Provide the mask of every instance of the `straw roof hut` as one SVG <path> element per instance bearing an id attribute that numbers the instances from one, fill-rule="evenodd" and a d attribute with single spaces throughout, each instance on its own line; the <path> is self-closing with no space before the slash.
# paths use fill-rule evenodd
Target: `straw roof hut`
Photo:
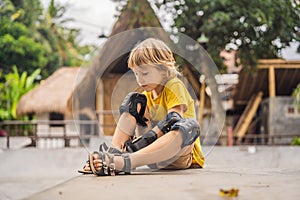
<path id="1" fill-rule="evenodd" d="M 80 69 L 79 67 L 62 67 L 55 72 L 49 77 L 45 80 L 40 83 L 40 85 L 35 88 L 22 96 L 17 106 L 17 115 L 24 115 L 33 113 L 37 114 L 46 113 L 59 113 L 65 115 L 71 115 L 67 111 L 67 103 L 72 93 L 75 86 L 76 80 L 80 78 L 77 75 Z M 72 116 L 66 116 L 68 118 Z"/>
<path id="2" fill-rule="evenodd" d="M 17 115 L 35 114 L 37 122 L 37 126 L 35 127 L 36 135 L 42 137 L 47 137 L 47 139 L 41 138 L 37 140 L 35 145 L 42 148 L 49 147 L 61 147 L 65 145 L 78 146 L 79 142 L 77 138 L 66 140 L 65 136 L 77 136 L 78 132 L 74 123 L 70 123 L 73 118 L 72 114 L 68 108 L 67 110 L 68 101 L 77 83 L 81 81 L 86 71 L 86 68 L 72 67 L 61 67 L 45 80 L 44 80 L 35 88 L 22 96 L 17 106 Z M 87 134 L 92 134 L 97 133 L 96 125 L 91 123 L 86 125 L 86 127 L 80 127 L 80 132 L 83 132 Z M 53 138 L 55 140 L 48 140 L 48 138 Z"/>

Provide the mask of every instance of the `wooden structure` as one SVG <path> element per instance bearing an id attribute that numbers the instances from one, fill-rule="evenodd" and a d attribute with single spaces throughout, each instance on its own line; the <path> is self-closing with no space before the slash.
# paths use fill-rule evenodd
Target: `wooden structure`
<path id="1" fill-rule="evenodd" d="M 173 44 L 168 33 L 164 31 L 156 15 L 147 0 L 129 0 L 126 5 L 114 26 L 110 35 L 106 42 L 99 52 L 97 57 L 89 68 L 88 72 L 83 80 L 74 91 L 72 96 L 69 100 L 70 105 L 76 105 L 76 110 L 72 110 L 74 115 L 82 110 L 90 110 L 99 120 L 101 130 L 100 131 L 106 135 L 112 135 L 114 131 L 118 115 L 118 109 L 125 96 L 130 92 L 139 88 L 132 72 L 129 71 L 127 61 L 131 49 L 139 42 L 150 37 L 154 37 L 163 41 L 169 46 Z M 189 74 L 190 80 L 193 76 L 192 74 L 187 68 L 183 74 Z M 198 81 L 194 78 L 194 87 L 200 88 Z"/>
<path id="2" fill-rule="evenodd" d="M 256 70 L 251 72 L 244 69 L 239 74 L 239 83 L 235 87 L 232 98 L 234 102 L 234 110 L 243 110 L 243 112 L 239 119 L 239 120 L 233 131 L 234 135 L 238 137 L 238 143 L 240 143 L 242 139 L 245 135 L 256 113 L 263 98 L 273 99 L 277 96 L 291 96 L 292 91 L 297 85 L 300 81 L 300 61 L 287 61 L 279 59 L 269 60 L 260 60 Z M 272 135 L 274 133 L 267 133 Z"/>
<path id="3" fill-rule="evenodd" d="M 239 73 L 239 83 L 235 87 L 232 97 L 234 101 L 234 109 L 239 109 L 240 107 L 244 108 L 252 95 L 257 93 L 261 91 L 263 94 L 263 98 L 269 97 L 271 98 L 277 96 L 290 96 L 293 90 L 300 81 L 300 61 L 288 61 L 280 59 L 267 59 L 265 60 L 260 60 L 256 69 L 257 70 L 251 71 L 244 69 Z"/>
<path id="4" fill-rule="evenodd" d="M 257 93 L 259 94 L 254 94 L 249 101 L 235 128 L 233 134 L 238 137 L 238 139 L 237 143 L 240 144 L 254 116 L 262 100 L 263 93 L 261 92 Z"/>

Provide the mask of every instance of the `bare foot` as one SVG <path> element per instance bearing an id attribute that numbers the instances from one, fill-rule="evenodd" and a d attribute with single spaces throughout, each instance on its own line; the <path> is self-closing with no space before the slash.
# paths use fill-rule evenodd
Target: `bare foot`
<path id="1" fill-rule="evenodd" d="M 91 163 L 95 166 L 94 167 L 97 171 L 100 170 L 103 164 L 101 163 L 103 163 L 101 159 L 100 161 L 99 155 L 95 154 L 93 156 L 93 163 Z M 92 171 L 92 170 L 88 161 L 87 162 L 84 166 L 82 170 L 78 170 L 78 172 L 82 173 L 86 173 L 84 172 L 88 173 Z"/>
<path id="2" fill-rule="evenodd" d="M 83 170 L 86 171 L 91 171 L 91 169 L 88 163 L 84 166 Z"/>
<path id="3" fill-rule="evenodd" d="M 103 162 L 100 158 L 98 154 L 93 154 L 93 162 L 94 168 L 98 171 L 100 171 L 102 166 L 103 166 Z"/>

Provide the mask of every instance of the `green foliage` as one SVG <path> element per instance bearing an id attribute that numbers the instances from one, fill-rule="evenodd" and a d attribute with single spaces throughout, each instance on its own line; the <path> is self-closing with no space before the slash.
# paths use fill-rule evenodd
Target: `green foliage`
<path id="1" fill-rule="evenodd" d="M 3 69 L 3 73 L 6 74 L 12 72 L 12 66 L 14 65 L 18 68 L 19 72 L 26 72 L 31 73 L 37 68 L 41 69 L 41 74 L 43 78 L 46 78 L 61 66 L 80 66 L 84 60 L 85 56 L 89 54 L 96 47 L 86 45 L 81 47 L 77 42 L 79 31 L 80 30 L 69 28 L 64 24 L 72 20 L 64 17 L 66 7 L 59 4 L 55 1 L 51 0 L 48 8 L 43 13 L 43 8 L 39 0 L 2 0 L 0 3 L 0 13 L 1 17 L 0 24 L 0 68 Z"/>
<path id="2" fill-rule="evenodd" d="M 291 145 L 300 146 L 300 137 L 295 136 L 292 140 Z"/>
<path id="3" fill-rule="evenodd" d="M 65 18 L 66 7 L 59 4 L 53 0 L 51 0 L 44 18 L 43 25 L 39 27 L 39 32 L 43 38 L 44 37 L 51 49 L 48 54 L 52 56 L 48 58 L 50 61 L 46 67 L 46 69 L 50 69 L 52 64 L 58 64 L 61 66 L 80 66 L 84 60 L 84 56 L 90 54 L 95 47 L 87 45 L 81 46 L 77 43 L 77 39 L 81 30 L 66 27 L 65 24 L 73 20 L 69 18 Z M 51 73 L 58 69 L 52 67 L 53 71 Z"/>
<path id="4" fill-rule="evenodd" d="M 300 109 L 300 82 L 294 90 L 293 89 L 292 96 L 293 96 L 295 101 L 294 101 L 297 107 Z"/>
<path id="5" fill-rule="evenodd" d="M 35 78 L 39 75 L 41 70 L 40 69 L 36 69 L 32 74 L 28 75 L 27 76 L 27 72 L 23 72 L 22 74 L 19 74 L 18 70 L 15 65 L 13 68 L 13 73 L 8 73 L 10 74 L 5 75 L 4 80 L 5 78 L 5 83 L 0 82 L 0 98 L 1 96 L 0 103 L 0 120 L 8 120 L 17 119 L 16 112 L 17 105 L 22 95 L 23 95 L 35 87 L 36 85 L 34 82 Z M 2 73 L 0 77 L 2 80 Z"/>
<path id="6" fill-rule="evenodd" d="M 21 18 L 25 20 L 23 7 L 18 9 L 10 0 L 6 0 L 0 3 L 0 14 L 4 16 L 0 22 L 0 67 L 3 68 L 3 73 L 7 73 L 12 72 L 11 66 L 16 65 L 21 72 L 26 71 L 31 73 L 37 68 L 43 68 L 48 61 L 45 50 L 42 44 L 41 44 L 32 37 L 31 29 L 29 29 L 26 23 L 22 22 Z M 20 7 L 19 3 L 16 5 Z"/>
<path id="7" fill-rule="evenodd" d="M 5 109 L 7 105 L 6 94 L 6 90 L 5 85 L 3 80 L 2 82 L 3 76 L 3 74 L 1 70 L 0 71 L 0 121 L 4 119 L 9 119 L 10 116 L 8 111 Z"/>
<path id="8" fill-rule="evenodd" d="M 77 41 L 79 30 L 65 27 L 65 23 L 71 20 L 64 17 L 66 8 L 58 4 L 53 0 L 51 1 L 48 9 L 43 12 L 43 8 L 39 0 L 0 0 L 0 14 L 1 18 L 0 23 L 0 87 L 0 120 L 8 120 L 17 119 L 16 112 L 16 108 L 20 97 L 35 86 L 34 79 L 40 73 L 44 79 L 52 74 L 56 69 L 62 66 L 80 66 L 84 60 L 84 56 L 90 54 L 94 46 L 80 46 Z"/>
<path id="9" fill-rule="evenodd" d="M 6 34 L 0 38 L 0 60 L 2 61 L 1 65 L 6 66 L 10 66 L 14 65 L 18 66 L 20 71 L 27 71 L 31 73 L 33 69 L 31 68 L 34 67 L 39 68 L 43 68 L 47 62 L 45 51 L 42 45 L 36 42 L 31 38 L 25 36 L 21 36 L 18 38 L 14 38 L 11 34 Z"/>
<path id="10" fill-rule="evenodd" d="M 258 59 L 264 59 L 277 58 L 280 54 L 281 49 L 289 45 L 289 42 L 295 40 L 300 41 L 299 35 L 295 34 L 299 31 L 300 12 L 299 1 L 295 0 L 239 0 L 189 0 L 181 1 L 165 0 L 161 3 L 157 3 L 158 7 L 165 10 L 173 15 L 174 19 L 173 29 L 175 33 L 178 31 L 186 34 L 196 40 L 204 33 L 209 40 L 208 45 L 208 51 L 218 66 L 221 66 L 222 61 L 219 56 L 220 51 L 224 49 L 228 49 L 232 48 L 237 50 L 237 55 L 243 66 L 255 66 Z"/>
<path id="11" fill-rule="evenodd" d="M 40 0 L 12 0 L 12 1 L 17 11 L 18 9 L 19 13 L 21 10 L 20 16 L 15 20 L 22 23 L 28 27 L 34 29 L 36 25 L 41 19 L 43 12 L 43 8 L 41 3 Z"/>

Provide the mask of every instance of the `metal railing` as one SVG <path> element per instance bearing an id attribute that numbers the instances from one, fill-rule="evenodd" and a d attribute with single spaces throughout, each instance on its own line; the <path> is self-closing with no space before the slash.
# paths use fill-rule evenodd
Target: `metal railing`
<path id="1" fill-rule="evenodd" d="M 6 121 L 0 122 L 0 129 L 5 131 L 6 135 L 6 146 L 9 150 L 10 146 L 10 141 L 11 137 L 29 137 L 31 140 L 31 146 L 36 146 L 38 140 L 43 139 L 63 139 L 65 148 L 70 146 L 70 140 L 72 139 L 89 138 L 99 134 L 99 124 L 97 120 L 55 120 L 35 120 L 33 121 Z"/>
<path id="2" fill-rule="evenodd" d="M 233 136 L 230 138 L 226 135 L 222 135 L 218 137 L 218 138 L 208 136 L 204 136 L 200 135 L 200 140 L 204 142 L 204 139 L 210 139 L 215 142 L 217 138 L 217 141 L 217 145 L 223 144 L 224 145 L 232 146 L 241 145 L 268 145 L 272 146 L 279 145 L 291 145 L 291 142 L 294 137 L 300 137 L 300 134 L 276 134 L 276 135 L 258 133 L 258 134 L 245 134 L 239 143 L 239 137 L 237 136 Z M 231 145 L 229 141 L 233 141 Z"/>
<path id="3" fill-rule="evenodd" d="M 6 121 L 0 122 L 0 130 L 4 130 L 6 133 L 6 147 L 10 149 L 10 138 L 19 136 L 23 137 L 27 137 L 31 139 L 31 146 L 36 146 L 38 141 L 41 139 L 60 139 L 64 140 L 64 146 L 69 148 L 71 139 L 86 139 L 105 134 L 99 131 L 104 127 L 114 127 L 116 124 L 101 124 L 96 120 L 61 120 L 57 121 L 49 120 L 36 120 L 34 121 Z M 226 135 L 222 135 L 217 138 L 210 138 L 218 140 L 218 144 L 222 144 L 221 140 L 225 141 L 225 143 L 230 140 L 233 141 L 231 145 L 290 145 L 291 143 L 285 141 L 291 141 L 293 137 L 300 137 L 300 134 L 297 135 L 293 134 L 282 134 L 278 135 L 266 134 L 246 134 L 243 138 L 240 143 L 237 142 L 239 138 L 234 136 L 230 138 Z M 211 136 L 200 136 L 201 141 L 210 137 Z M 68 126 L 74 128 L 72 134 L 70 134 L 70 128 L 68 131 Z M 61 129 L 58 134 L 57 128 Z M 283 138 L 283 142 L 278 141 Z M 55 129 L 54 132 L 51 132 L 53 128 Z"/>

